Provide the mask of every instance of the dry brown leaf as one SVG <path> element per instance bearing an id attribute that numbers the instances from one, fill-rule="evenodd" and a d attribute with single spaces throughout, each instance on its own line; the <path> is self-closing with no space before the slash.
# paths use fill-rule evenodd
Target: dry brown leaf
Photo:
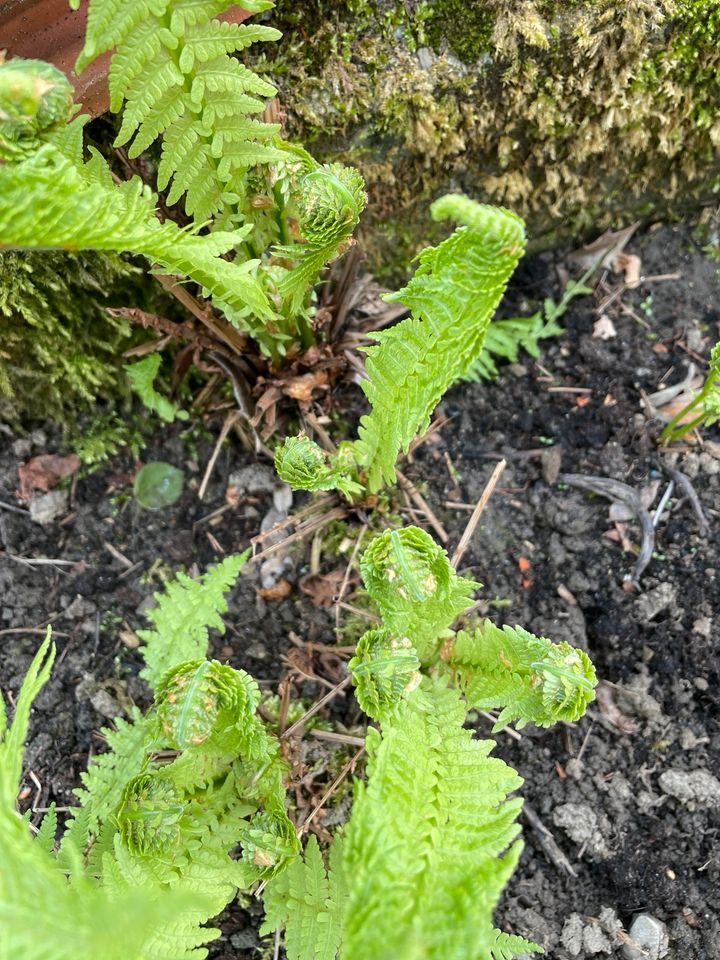
<path id="1" fill-rule="evenodd" d="M 21 499 L 28 500 L 35 491 L 46 492 L 55 487 L 60 480 L 73 475 L 79 468 L 81 464 L 79 457 L 75 454 L 70 454 L 63 456 L 52 454 L 44 454 L 35 457 L 20 466 L 18 470 L 20 485 L 19 495 Z"/>
<path id="2" fill-rule="evenodd" d="M 294 377 L 285 384 L 283 388 L 284 392 L 290 397 L 302 403 L 309 403 L 313 396 L 313 392 L 317 389 L 326 389 L 328 384 L 328 376 L 326 371 L 320 371 L 316 373 L 309 373 Z"/>
<path id="3" fill-rule="evenodd" d="M 628 734 L 636 733 L 639 729 L 638 725 L 633 719 L 622 712 L 615 702 L 613 690 L 609 685 L 601 681 L 596 688 L 596 702 L 601 714 L 610 724 L 623 733 Z"/>
<path id="4" fill-rule="evenodd" d="M 293 587 L 287 580 L 281 579 L 271 587 L 263 588 L 258 588 L 257 593 L 262 599 L 271 601 L 276 600 L 285 599 L 292 593 Z"/>
<path id="5" fill-rule="evenodd" d="M 633 289 L 639 286 L 641 278 L 641 273 L 642 263 L 639 256 L 632 254 L 618 253 L 614 258 L 612 264 L 612 270 L 616 273 L 624 273 L 625 283 L 628 288 Z"/>
<path id="6" fill-rule="evenodd" d="M 313 605 L 317 607 L 330 607 L 338 593 L 345 576 L 344 570 L 336 570 L 325 575 L 315 574 L 310 574 L 302 578 L 299 582 L 300 590 L 311 598 Z M 353 576 L 348 578 L 348 583 L 352 582 Z"/>
<path id="7" fill-rule="evenodd" d="M 629 240 L 641 222 L 638 221 L 626 229 L 618 231 L 606 231 L 592 243 L 584 246 L 573 252 L 567 257 L 568 263 L 576 265 L 583 273 L 602 259 L 602 265 L 608 269 L 612 268 L 612 262 L 617 255 L 621 253 Z"/>

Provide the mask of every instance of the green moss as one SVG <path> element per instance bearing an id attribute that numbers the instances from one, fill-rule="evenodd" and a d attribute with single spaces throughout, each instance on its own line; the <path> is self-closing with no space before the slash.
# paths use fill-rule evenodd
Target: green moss
<path id="1" fill-rule="evenodd" d="M 283 45 L 281 93 L 291 135 L 312 143 L 317 156 L 356 164 L 366 178 L 370 201 L 360 229 L 373 268 L 385 276 L 398 276 L 413 253 L 433 235 L 427 211 L 432 200 L 447 190 L 461 190 L 480 200 L 503 204 L 524 216 L 536 246 L 631 221 L 638 216 L 673 217 L 710 198 L 719 173 L 720 0 L 527 0 L 427 0 L 411 3 L 400 0 L 315 0 L 301 6 L 282 0 L 269 18 L 296 17 Z M 312 23 L 312 36 L 301 24 Z"/>
<path id="2" fill-rule="evenodd" d="M 118 257 L 89 254 L 75 256 L 47 251 L 29 253 L 7 252 L 0 254 L 0 417 L 6 420 L 49 419 L 71 428 L 83 411 L 95 411 L 98 401 L 116 399 L 129 392 L 121 371 L 123 361 L 122 353 L 132 342 L 130 325 L 126 321 L 109 317 L 103 306 L 138 302 L 138 270 Z"/>

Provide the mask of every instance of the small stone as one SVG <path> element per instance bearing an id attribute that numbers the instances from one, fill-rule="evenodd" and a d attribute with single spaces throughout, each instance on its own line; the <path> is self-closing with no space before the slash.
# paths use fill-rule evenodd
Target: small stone
<path id="1" fill-rule="evenodd" d="M 665 924 L 648 914 L 640 914 L 634 920 L 629 930 L 629 936 L 633 942 L 622 947 L 622 954 L 625 960 L 662 960 L 667 954 L 669 947 L 669 940 Z"/>
<path id="2" fill-rule="evenodd" d="M 32 442 L 30 438 L 24 437 L 14 441 L 12 445 L 12 453 L 19 459 L 24 460 L 28 458 L 32 450 Z"/>
<path id="3" fill-rule="evenodd" d="M 677 592 L 677 588 L 668 582 L 660 584 L 653 589 L 642 595 L 636 600 L 635 605 L 638 616 L 645 621 L 651 621 L 675 602 Z"/>
<path id="4" fill-rule="evenodd" d="M 69 491 L 56 489 L 48 492 L 30 501 L 29 508 L 31 520 L 41 525 L 49 525 L 67 513 L 69 506 Z"/>
<path id="5" fill-rule="evenodd" d="M 561 935 L 561 943 L 571 957 L 575 958 L 579 956 L 583 948 L 583 935 L 584 925 L 582 917 L 576 913 L 572 913 L 564 923 Z"/>
<path id="6" fill-rule="evenodd" d="M 228 492 L 225 496 L 238 498 L 245 495 L 271 494 L 277 479 L 275 472 L 268 466 L 264 464 L 250 464 L 230 473 L 228 481 Z"/>
<path id="7" fill-rule="evenodd" d="M 116 699 L 105 689 L 97 689 L 89 698 L 90 702 L 96 711 L 108 719 L 113 719 L 119 716 L 122 712 L 120 705 Z"/>
<path id="8" fill-rule="evenodd" d="M 562 459 L 562 448 L 555 446 L 544 450 L 541 455 L 541 469 L 543 478 L 548 485 L 552 486 L 556 482 L 561 469 Z"/>
<path id="9" fill-rule="evenodd" d="M 706 616 L 701 616 L 694 621 L 692 629 L 694 633 L 706 639 L 710 639 L 712 632 L 712 621 L 710 617 Z"/>
<path id="10" fill-rule="evenodd" d="M 553 822 L 564 830 L 568 837 L 581 847 L 585 847 L 590 854 L 602 859 L 609 855 L 609 851 L 601 830 L 601 826 L 610 826 L 601 823 L 597 813 L 589 804 L 577 803 L 568 803 L 557 806 L 553 813 Z"/>
<path id="11" fill-rule="evenodd" d="M 720 808 L 720 781 L 705 769 L 688 770 L 665 770 L 660 776 L 658 783 L 662 791 L 692 808 L 696 806 L 704 806 Z"/>

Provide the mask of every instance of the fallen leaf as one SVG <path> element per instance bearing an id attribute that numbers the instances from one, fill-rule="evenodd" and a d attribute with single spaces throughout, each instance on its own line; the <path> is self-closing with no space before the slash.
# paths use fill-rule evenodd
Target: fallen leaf
<path id="1" fill-rule="evenodd" d="M 286 383 L 283 387 L 284 392 L 290 397 L 302 403 L 307 403 L 311 400 L 316 389 L 327 389 L 328 381 L 328 374 L 324 371 L 320 371 L 316 373 L 309 373 L 294 377 Z"/>
<path id="2" fill-rule="evenodd" d="M 638 287 L 640 283 L 642 262 L 639 256 L 632 254 L 627 254 L 620 252 L 613 259 L 612 265 L 613 272 L 620 273 L 624 273 L 626 286 L 630 289 Z"/>
<path id="3" fill-rule="evenodd" d="M 345 576 L 344 570 L 336 570 L 325 575 L 311 574 L 303 577 L 299 582 L 300 590 L 311 598 L 313 605 L 317 607 L 331 607 L 338 593 Z M 352 582 L 352 575 L 347 582 Z"/>
<path id="4" fill-rule="evenodd" d="M 601 681 L 596 688 L 596 702 L 601 714 L 610 724 L 623 733 L 629 734 L 637 732 L 639 728 L 637 723 L 631 718 L 622 712 L 615 702 L 613 690 L 609 685 Z"/>
<path id="5" fill-rule="evenodd" d="M 607 340 L 617 337 L 617 331 L 613 322 L 606 314 L 602 314 L 593 325 L 593 338 L 598 338 L 602 340 Z"/>
<path id="6" fill-rule="evenodd" d="M 613 232 L 608 230 L 590 244 L 584 246 L 570 254 L 567 258 L 568 262 L 577 266 L 581 271 L 585 271 L 602 259 L 602 265 L 607 268 L 611 268 L 612 262 L 618 254 L 622 252 L 625 246 L 641 222 L 639 220 L 629 227 L 623 230 Z"/>
<path id="7" fill-rule="evenodd" d="M 60 480 L 73 475 L 79 468 L 81 464 L 79 457 L 75 454 L 61 456 L 54 454 L 44 454 L 35 457 L 18 468 L 20 483 L 19 497 L 27 501 L 35 490 L 46 492 L 53 488 Z"/>
<path id="8" fill-rule="evenodd" d="M 578 396 L 575 401 L 576 406 L 581 408 L 589 404 L 591 400 L 590 396 L 585 395 L 583 396 Z"/>
<path id="9" fill-rule="evenodd" d="M 257 592 L 260 597 L 265 600 L 279 600 L 288 597 L 292 592 L 293 587 L 286 579 L 281 579 L 272 586 L 265 588 L 258 588 Z"/>

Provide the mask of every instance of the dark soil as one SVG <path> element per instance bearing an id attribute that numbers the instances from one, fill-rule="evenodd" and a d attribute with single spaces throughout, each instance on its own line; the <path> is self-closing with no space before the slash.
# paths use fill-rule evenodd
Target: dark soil
<path id="1" fill-rule="evenodd" d="M 539 634 L 587 647 L 606 686 L 603 707 L 595 703 L 580 724 L 546 731 L 525 728 L 519 740 L 500 734 L 497 751 L 525 777 L 524 796 L 570 861 L 575 877 L 548 860 L 531 825 L 524 823 L 526 850 L 498 914 L 502 927 L 535 939 L 557 960 L 622 955 L 607 933 L 616 917 L 628 930 L 636 913 L 646 912 L 668 925 L 671 959 L 720 959 L 720 784 L 712 779 L 701 797 L 677 799 L 670 784 L 691 784 L 690 770 L 720 777 L 719 649 L 720 465 L 717 429 L 704 431 L 708 446 L 679 453 L 676 465 L 690 477 L 709 519 L 710 533 L 701 537 L 692 507 L 676 492 L 658 526 L 654 556 L 635 593 L 625 588 L 635 557 L 604 534 L 615 529 L 608 502 L 557 482 L 557 472 L 616 478 L 638 489 L 658 482 L 657 503 L 669 481 L 655 443 L 659 425 L 646 417 L 640 395 L 683 378 L 690 350 L 703 356 L 720 336 L 717 270 L 683 228 L 662 227 L 631 242 L 647 276 L 681 271 L 681 279 L 652 282 L 625 292 L 607 307 L 618 336 L 605 342 L 592 336 L 597 304 L 591 297 L 574 301 L 564 319 L 566 336 L 546 343 L 539 364 L 525 356 L 496 382 L 457 386 L 440 407 L 449 420 L 405 467 L 457 544 L 470 512 L 451 503 L 474 504 L 500 456 L 509 463 L 463 560 L 463 570 L 482 582 L 483 610 L 499 622 L 519 623 Z M 272 489 L 247 497 L 213 521 L 202 520 L 223 504 L 229 474 L 249 460 L 237 446 L 225 446 L 202 504 L 196 490 L 215 441 L 163 428 L 143 459 L 164 459 L 184 468 L 191 480 L 178 504 L 156 513 L 143 512 L 126 493 L 131 461 L 121 458 L 76 483 L 65 519 L 44 527 L 0 507 L 0 688 L 15 695 L 48 618 L 52 618 L 60 653 L 52 679 L 36 702 L 26 759 L 27 803 L 68 805 L 88 756 L 103 748 L 98 729 L 132 702 L 148 703 L 131 631 L 145 625 L 142 611 L 176 568 L 202 570 L 221 554 L 245 548 L 270 506 Z M 216 638 L 214 652 L 273 689 L 286 672 L 291 630 L 305 641 L 335 643 L 334 612 L 314 606 L 296 584 L 308 569 L 309 545 L 293 554 L 286 576 L 295 589 L 286 600 L 261 599 L 256 570 L 242 576 L 232 595 L 226 635 Z M 48 424 L 22 438 L 2 435 L 0 501 L 16 505 L 17 466 L 34 454 L 58 451 L 55 428 Z M 505 312 L 518 314 L 559 288 L 550 256 L 524 262 L 513 282 Z M 258 957 L 257 908 L 230 908 L 222 922 L 224 936 L 211 950 L 216 959 Z M 314 658 L 310 667 L 334 684 L 341 675 L 336 658 Z M 336 701 L 332 721 L 352 725 L 358 715 L 351 699 Z M 322 556 L 321 572 L 344 571 L 348 553 Z M 296 693 L 311 701 L 326 688 L 309 681 L 295 685 Z M 66 565 L 25 565 L 38 557 L 72 561 Z M 636 544 L 640 531 L 629 520 L 626 535 Z M 619 310 L 628 305 L 644 323 Z M 129 569 L 106 544 L 133 563 Z"/>

